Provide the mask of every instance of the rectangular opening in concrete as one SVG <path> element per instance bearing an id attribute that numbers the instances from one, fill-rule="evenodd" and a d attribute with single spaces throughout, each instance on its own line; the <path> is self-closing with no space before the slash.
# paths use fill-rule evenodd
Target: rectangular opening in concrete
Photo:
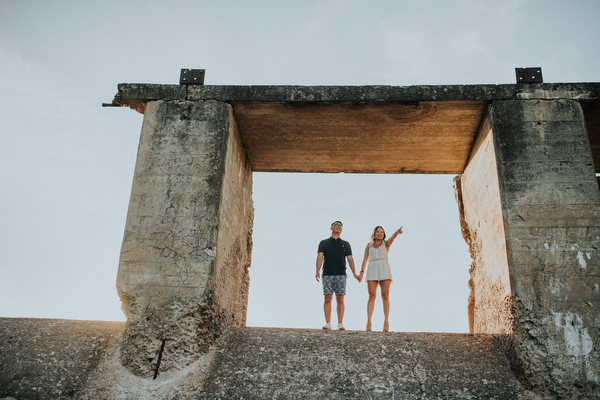
<path id="1" fill-rule="evenodd" d="M 128 106 L 145 114 L 120 262 L 117 286 L 128 317 L 121 362 L 141 377 L 147 370 L 147 353 L 164 340 L 173 340 L 167 361 L 177 368 L 189 364 L 199 346 L 210 345 L 228 326 L 245 325 L 320 327 L 323 323 L 321 286 L 314 281 L 317 242 L 329 236 L 331 222 L 339 219 L 345 222 L 343 237 L 352 243 L 358 265 L 374 225 L 384 225 L 390 233 L 402 224 L 406 231 L 389 254 L 399 294 L 392 293 L 392 310 L 411 312 L 390 330 L 451 331 L 445 326 L 408 326 L 408 322 L 442 321 L 441 315 L 426 316 L 426 304 L 439 311 L 450 302 L 442 288 L 458 286 L 441 273 L 448 271 L 447 239 L 441 223 L 447 216 L 455 217 L 456 242 L 448 247 L 466 247 L 458 233 L 460 225 L 474 263 L 465 254 L 460 267 L 466 283 L 469 264 L 475 301 L 469 303 L 475 333 L 501 335 L 512 366 L 533 385 L 555 393 L 590 393 L 598 387 L 598 363 L 592 347 L 599 337 L 595 308 L 598 302 L 598 209 L 600 198 L 595 177 L 600 167 L 600 84 L 565 84 L 386 87 L 241 87 L 122 84 L 112 105 Z M 348 329 L 364 329 L 366 290 L 350 280 L 345 319 Z M 264 285 L 254 276 L 251 292 L 264 295 L 262 304 L 248 303 L 249 273 L 255 275 L 264 267 Z M 446 189 L 426 190 L 419 186 L 437 178 L 447 181 Z M 452 211 L 436 214 L 442 208 L 434 200 L 447 197 Z M 463 206 L 456 207 L 450 176 L 458 174 L 456 195 Z M 291 176 L 269 174 L 269 185 L 261 183 L 261 173 L 304 173 Z M 250 195 L 255 176 L 256 220 Z M 255 310 L 268 319 L 264 323 L 253 318 Z M 337 173 L 402 175 L 382 175 L 330 175 Z M 256 244 L 250 271 L 252 239 Z M 428 176 L 404 174 L 449 174 Z M 323 173 L 316 178 L 307 173 Z"/>
<path id="2" fill-rule="evenodd" d="M 252 261 L 248 305 L 247 326 L 320 328 L 324 323 L 322 286 L 314 278 L 318 242 L 330 236 L 330 223 L 340 219 L 344 224 L 341 237 L 351 243 L 355 265 L 360 268 L 365 248 L 375 225 L 382 225 L 389 235 L 402 225 L 405 233 L 397 238 L 390 250 L 389 257 L 394 281 L 390 293 L 390 330 L 398 331 L 468 332 L 467 302 L 470 258 L 467 244 L 462 237 L 452 181 L 454 175 L 392 174 L 337 174 L 253 173 L 254 220 Z M 359 284 L 348 269 L 346 304 L 344 323 L 348 330 L 365 330 L 367 288 L 364 280 Z M 379 291 L 373 318 L 374 330 L 382 330 L 383 316 Z"/>

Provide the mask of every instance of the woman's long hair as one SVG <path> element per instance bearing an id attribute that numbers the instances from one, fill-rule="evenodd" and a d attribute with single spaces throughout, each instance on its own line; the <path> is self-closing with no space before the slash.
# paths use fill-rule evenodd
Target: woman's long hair
<path id="1" fill-rule="evenodd" d="M 375 238 L 375 232 L 376 232 L 378 228 L 380 228 L 382 229 L 384 233 L 382 241 L 383 240 L 385 240 L 386 236 L 386 234 L 384 228 L 381 226 L 376 226 L 373 231 L 372 235 L 371 236 L 371 242 L 374 242 Z"/>

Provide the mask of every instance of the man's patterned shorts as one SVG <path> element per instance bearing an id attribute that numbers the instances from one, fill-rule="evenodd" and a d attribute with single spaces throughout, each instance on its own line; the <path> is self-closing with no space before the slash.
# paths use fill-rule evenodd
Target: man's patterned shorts
<path id="1" fill-rule="evenodd" d="M 323 295 L 330 295 L 334 294 L 339 295 L 345 295 L 346 287 L 346 281 L 347 275 L 322 275 Z"/>

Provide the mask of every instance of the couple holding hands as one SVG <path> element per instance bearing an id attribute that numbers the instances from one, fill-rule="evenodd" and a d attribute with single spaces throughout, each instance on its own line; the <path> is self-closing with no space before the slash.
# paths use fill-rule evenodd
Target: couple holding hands
<path id="1" fill-rule="evenodd" d="M 360 272 L 357 276 L 350 244 L 340 238 L 343 225 L 340 221 L 336 221 L 331 224 L 331 237 L 320 242 L 318 249 L 318 254 L 316 262 L 316 280 L 322 279 L 324 299 L 324 311 L 326 323 L 323 329 L 331 329 L 330 317 L 331 317 L 333 295 L 336 295 L 336 308 L 338 319 L 337 330 L 344 330 L 343 324 L 344 308 L 344 298 L 346 286 L 346 258 L 355 278 L 361 283 L 366 269 L 366 278 L 369 296 L 367 304 L 367 321 L 366 330 L 371 332 L 371 321 L 378 285 L 381 289 L 381 296 L 383 304 L 384 320 L 383 331 L 389 331 L 389 291 L 392 281 L 392 277 L 388 261 L 388 251 L 394 240 L 402 231 L 402 227 L 395 231 L 387 241 L 384 229 L 380 226 L 375 227 L 370 241 L 366 247 Z M 323 267 L 323 272 L 321 277 L 321 267 Z"/>

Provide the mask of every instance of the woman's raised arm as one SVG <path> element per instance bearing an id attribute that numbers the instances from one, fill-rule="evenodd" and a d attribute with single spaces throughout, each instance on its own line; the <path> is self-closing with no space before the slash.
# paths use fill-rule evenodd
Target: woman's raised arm
<path id="1" fill-rule="evenodd" d="M 399 229 L 395 231 L 389 239 L 384 243 L 386 243 L 386 247 L 389 251 L 390 246 L 391 246 L 394 240 L 398 235 L 403 233 L 402 228 L 401 226 Z"/>

